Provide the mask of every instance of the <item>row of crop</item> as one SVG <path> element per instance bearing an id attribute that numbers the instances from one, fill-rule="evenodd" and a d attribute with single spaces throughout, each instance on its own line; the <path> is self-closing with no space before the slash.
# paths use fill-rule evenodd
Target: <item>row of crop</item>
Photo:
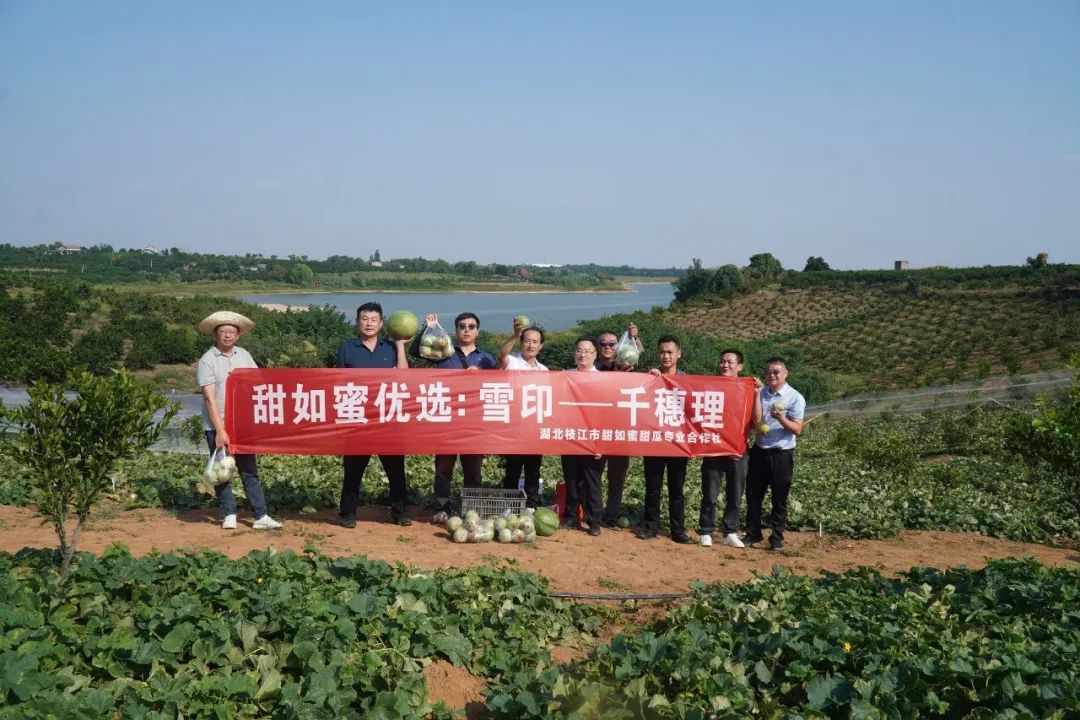
<path id="1" fill-rule="evenodd" d="M 814 580 L 780 571 L 747 583 L 696 587 L 693 599 L 635 636 L 617 635 L 582 662 L 555 668 L 496 690 L 487 701 L 500 718 L 559 718 L 564 717 L 733 719 L 751 717 L 904 718 L 1019 717 L 1068 718 L 1080 711 L 1080 667 L 1075 660 L 1080 642 L 1080 568 L 1048 568 L 1027 560 L 991 562 L 984 570 L 913 570 L 898 578 L 886 578 L 868 568 Z"/>
<path id="2" fill-rule="evenodd" d="M 255 552 L 237 562 L 209 552 L 134 557 L 115 545 L 100 558 L 79 554 L 65 583 L 60 583 L 48 551 L 0 557 L 0 717 L 47 717 L 218 718 L 225 717 L 366 718 L 451 717 L 448 708 L 430 704 L 421 670 L 436 659 L 467 667 L 497 685 L 527 669 L 538 672 L 552 665 L 549 648 L 598 629 L 604 612 L 553 600 L 542 578 L 505 568 L 421 572 L 359 557 L 332 559 L 314 554 Z"/>
<path id="3" fill-rule="evenodd" d="M 602 717 L 606 718 L 881 717 L 1072 717 L 1080 707 L 1080 672 L 1074 658 L 1080 639 L 1080 569 L 1043 567 L 1033 560 L 993 561 L 985 569 L 913 570 L 893 579 L 866 568 L 819 578 L 798 577 L 780 569 L 742 584 L 697 585 L 692 598 L 634 635 L 618 634 L 583 660 L 559 666 L 551 658 L 551 647 L 597 632 L 606 613 L 554 601 L 541 578 L 502 567 L 428 572 L 363 559 L 259 551 L 234 562 L 214 553 L 152 555 L 137 559 L 115 546 L 99 558 L 80 554 L 66 583 L 58 584 L 49 552 L 0 556 L 0 717 L 117 717 L 450 718 L 448 707 L 430 704 L 422 669 L 436 659 L 464 666 L 487 682 L 487 711 L 499 718 Z"/>
<path id="4" fill-rule="evenodd" d="M 1056 538 L 1080 538 L 1080 508 L 1070 502 L 1069 490 L 1052 470 L 1022 455 L 1024 441 L 1011 426 L 1026 416 L 986 410 L 972 414 L 959 412 L 837 421 L 815 420 L 808 424 L 797 451 L 788 523 L 797 530 L 830 532 L 853 537 L 887 537 L 904 528 L 970 531 L 997 537 L 1048 542 Z M 125 466 L 117 476 L 116 499 L 126 507 L 163 507 L 176 510 L 213 506 L 214 499 L 199 483 L 204 462 L 200 457 L 150 453 Z M 274 511 L 337 507 L 342 471 L 338 457 L 264 456 L 258 460 L 268 502 Z M 424 507 L 432 506 L 432 456 L 410 454 L 406 459 L 410 505 Z M 0 469 L 0 503 L 22 505 L 33 501 L 24 471 L 5 460 Z M 641 458 L 632 458 L 624 496 L 624 513 L 632 523 L 640 519 L 644 502 L 644 485 Z M 689 462 L 685 493 L 689 527 L 694 529 L 701 496 L 700 459 Z M 372 462 L 366 470 L 363 501 L 378 504 L 389 489 L 381 465 Z M 548 497 L 563 474 L 558 456 L 544 457 L 542 475 Z M 504 472 L 500 456 L 490 455 L 484 459 L 483 474 L 487 485 L 500 486 Z"/>

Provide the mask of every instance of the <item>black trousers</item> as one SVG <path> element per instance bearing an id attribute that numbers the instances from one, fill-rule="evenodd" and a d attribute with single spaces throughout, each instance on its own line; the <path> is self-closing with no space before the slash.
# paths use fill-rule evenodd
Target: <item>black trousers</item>
<path id="1" fill-rule="evenodd" d="M 788 500 L 793 474 L 793 464 L 794 450 L 765 449 L 754 447 L 749 452 L 750 459 L 747 486 L 747 536 L 754 541 L 763 539 L 761 523 L 762 507 L 766 493 L 771 490 L 772 494 L 772 533 L 771 538 L 782 542 L 786 528 Z"/>
<path id="2" fill-rule="evenodd" d="M 524 475 L 524 488 L 526 495 L 526 503 L 528 507 L 539 507 L 540 503 L 539 492 L 540 470 L 542 461 L 542 455 L 505 455 L 505 472 L 503 484 L 504 489 L 518 489 L 519 479 Z"/>
<path id="3" fill-rule="evenodd" d="M 605 458 L 607 466 L 607 494 L 603 517 L 604 524 L 611 526 L 616 525 L 622 511 L 622 500 L 625 483 L 630 461 L 630 456 L 610 456 Z"/>
<path id="4" fill-rule="evenodd" d="M 566 491 L 566 517 L 567 521 L 576 523 L 578 505 L 584 508 L 584 521 L 592 528 L 600 528 L 602 520 L 602 484 L 601 479 L 604 466 L 604 459 L 586 455 L 564 455 L 561 459 Z"/>
<path id="5" fill-rule="evenodd" d="M 364 472 L 370 460 L 371 455 L 345 455 L 343 459 L 343 481 L 339 514 L 343 518 L 355 518 L 358 505 Z M 407 495 L 404 455 L 378 455 L 389 482 L 391 506 L 391 515 L 396 518 L 404 515 Z"/>
<path id="6" fill-rule="evenodd" d="M 452 498 L 451 485 L 454 467 L 457 460 L 460 456 L 463 475 L 463 486 L 470 488 L 482 487 L 482 469 L 483 455 L 471 455 L 436 455 L 434 459 L 435 472 L 434 483 L 434 492 L 436 504 L 439 510 L 449 512 L 452 507 Z"/>
<path id="7" fill-rule="evenodd" d="M 702 495 L 699 519 L 699 534 L 713 534 L 716 528 L 716 513 L 721 484 L 723 480 L 725 503 L 722 524 L 722 535 L 735 534 L 739 528 L 740 508 L 748 471 L 749 457 L 745 454 L 738 457 L 729 456 L 704 458 L 701 465 L 702 487 Z"/>
<path id="8" fill-rule="evenodd" d="M 666 469 L 669 501 L 669 524 L 672 537 L 685 534 L 685 510 L 684 487 L 688 459 L 684 457 L 643 457 L 646 492 L 643 527 L 650 531 L 659 531 L 661 499 Z"/>

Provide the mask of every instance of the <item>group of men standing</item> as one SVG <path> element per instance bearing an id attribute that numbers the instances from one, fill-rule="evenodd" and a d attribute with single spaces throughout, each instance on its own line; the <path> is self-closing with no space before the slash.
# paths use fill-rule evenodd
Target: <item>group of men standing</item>
<path id="1" fill-rule="evenodd" d="M 764 381 L 755 378 L 755 399 L 745 434 L 755 436 L 746 455 L 707 457 L 702 462 L 702 495 L 698 531 L 700 545 L 712 546 L 721 485 L 725 488 L 720 530 L 725 545 L 740 548 L 763 541 L 762 506 L 765 495 L 772 492 L 770 549 L 779 550 L 783 545 L 796 439 L 802 429 L 805 401 L 800 393 L 786 383 L 787 369 L 784 359 L 775 356 L 765 362 Z M 567 489 L 565 526 L 578 528 L 579 505 L 589 534 L 600 535 L 602 527 L 618 529 L 629 456 L 564 456 L 562 462 Z M 224 425 L 224 385 L 231 369 L 257 366 L 236 340 L 255 325 L 247 317 L 223 310 L 201 321 L 199 330 L 214 337 L 214 344 L 197 363 L 197 379 L 204 395 L 203 420 L 210 452 L 229 444 Z M 519 371 L 548 371 L 538 358 L 545 342 L 542 328 L 514 323 L 512 335 L 500 348 L 498 358 L 476 346 L 481 321 L 474 313 L 464 312 L 454 319 L 454 354 L 436 363 L 439 368 L 472 371 L 496 369 Z M 694 542 L 686 532 L 684 488 L 687 465 L 686 457 L 644 457 L 645 505 L 639 538 L 652 539 L 659 535 L 661 498 L 666 478 L 671 539 L 684 545 Z M 387 369 L 408 367 L 407 352 L 419 357 L 420 334 L 409 348 L 406 341 L 383 338 L 383 312 L 378 302 L 360 304 L 356 318 L 356 338 L 341 344 L 334 365 L 339 368 Z M 460 460 L 465 488 L 482 486 L 482 454 L 435 455 L 434 468 L 435 522 L 444 522 L 453 510 L 451 483 L 455 464 Z M 579 338 L 575 345 L 573 371 L 637 371 L 635 367 L 620 367 L 616 362 L 617 336 L 606 330 L 594 338 Z M 339 521 L 346 528 L 355 527 L 363 474 L 371 455 L 344 455 Z M 540 506 L 540 455 L 506 455 L 503 488 L 517 488 L 523 477 L 527 506 Z M 237 468 L 255 516 L 253 529 L 274 529 L 282 526 L 268 515 L 254 455 L 236 455 Z M 405 512 L 407 492 L 404 455 L 378 455 L 389 482 L 391 522 L 404 526 L 413 524 Z M 679 366 L 682 349 L 676 336 L 666 335 L 657 340 L 658 366 L 648 371 L 657 375 L 686 374 Z M 229 482 L 216 487 L 225 530 L 237 527 L 236 506 Z M 733 349 L 722 351 L 716 372 L 723 377 L 739 377 L 744 366 L 741 352 Z M 746 535 L 738 538 L 739 514 L 744 489 L 747 499 Z M 607 501 L 600 507 L 601 477 L 606 464 L 608 476 Z M 639 351 L 643 348 L 635 325 L 627 330 Z M 429 328 L 438 324 L 438 316 L 430 314 L 424 319 Z"/>

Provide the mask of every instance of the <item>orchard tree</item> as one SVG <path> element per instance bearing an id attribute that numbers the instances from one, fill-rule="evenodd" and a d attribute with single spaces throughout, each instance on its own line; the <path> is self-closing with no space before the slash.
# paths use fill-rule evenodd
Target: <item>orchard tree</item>
<path id="1" fill-rule="evenodd" d="M 311 267 L 305 263 L 301 262 L 297 262 L 292 265 L 288 273 L 288 278 L 290 283 L 306 287 L 312 285 L 314 278 L 314 273 Z"/>
<path id="2" fill-rule="evenodd" d="M 733 298 L 745 293 L 748 288 L 747 279 L 743 271 L 733 264 L 726 264 L 717 269 L 710 280 L 709 291 L 726 298 Z"/>
<path id="3" fill-rule="evenodd" d="M 771 253 L 760 253 L 751 256 L 749 260 L 749 264 L 746 270 L 748 276 L 759 285 L 768 284 L 779 280 L 783 274 L 783 267 L 780 261 L 774 257 Z"/>
<path id="4" fill-rule="evenodd" d="M 693 258 L 692 263 L 683 276 L 671 284 L 675 287 L 674 299 L 679 302 L 683 302 L 708 291 L 711 275 L 710 271 L 704 268 L 700 258 Z"/>
<path id="5" fill-rule="evenodd" d="M 1059 476 L 1064 486 L 1066 496 L 1080 513 L 1080 358 L 1073 356 L 1070 362 L 1073 372 L 1071 385 L 1064 402 L 1056 404 L 1044 397 L 1039 399 L 1039 413 L 1031 422 L 1028 450 L 1039 460 L 1051 467 Z"/>
<path id="6" fill-rule="evenodd" d="M 812 256 L 807 259 L 804 269 L 804 272 L 815 272 L 832 270 L 829 265 L 822 256 Z"/>
<path id="7" fill-rule="evenodd" d="M 1048 252 L 1040 252 L 1034 257 L 1029 257 L 1025 260 L 1028 266 L 1034 268 L 1046 268 L 1048 264 Z"/>
<path id="8" fill-rule="evenodd" d="M 17 439 L 2 446 L 2 451 L 24 467 L 36 496 L 39 514 L 52 524 L 59 541 L 61 577 L 65 577 L 76 550 L 80 533 L 102 495 L 112 487 L 112 475 L 121 461 L 131 459 L 154 443 L 177 412 L 178 406 L 148 387 L 139 384 L 124 370 L 105 376 L 97 376 L 81 371 L 69 375 L 66 384 L 37 383 L 29 388 L 29 405 L 12 409 L 0 407 L 0 419 L 18 431 Z"/>

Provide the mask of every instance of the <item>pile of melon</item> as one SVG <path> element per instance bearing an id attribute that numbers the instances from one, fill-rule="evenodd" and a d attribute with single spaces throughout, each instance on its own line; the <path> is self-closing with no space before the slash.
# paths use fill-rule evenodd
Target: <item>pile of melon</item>
<path id="1" fill-rule="evenodd" d="M 547 508 L 530 509 L 519 515 L 508 511 L 502 514 L 483 518 L 474 510 L 467 511 L 463 517 L 451 516 L 447 521 L 446 525 L 451 538 L 455 543 L 477 543 L 494 541 L 504 543 L 523 543 L 536 541 L 537 536 L 551 536 L 558 527 L 558 517 L 553 511 Z"/>

